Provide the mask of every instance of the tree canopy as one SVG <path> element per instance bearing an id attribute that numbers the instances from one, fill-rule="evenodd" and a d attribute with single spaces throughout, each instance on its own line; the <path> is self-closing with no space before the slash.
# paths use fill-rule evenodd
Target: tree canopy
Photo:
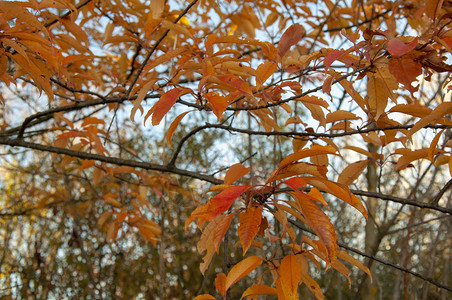
<path id="1" fill-rule="evenodd" d="M 393 298 L 446 299 L 452 295 L 452 106 L 451 97 L 452 2 L 436 0 L 363 1 L 182 0 L 32 0 L 24 1 L 0 1 L 0 111 L 0 295 L 11 298 L 61 299 L 173 299 L 256 299 L 261 294 L 277 298 L 354 299 Z"/>

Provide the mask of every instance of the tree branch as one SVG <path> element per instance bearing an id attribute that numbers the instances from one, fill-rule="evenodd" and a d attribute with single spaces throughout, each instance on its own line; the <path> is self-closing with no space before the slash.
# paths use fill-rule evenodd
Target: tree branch
<path id="1" fill-rule="evenodd" d="M 346 245 L 342 243 L 338 242 L 338 244 L 340 247 L 355 253 L 361 256 L 363 256 L 373 260 L 380 263 L 396 269 L 403 272 L 410 274 L 434 285 L 442 289 L 452 292 L 452 287 L 447 286 L 421 274 L 383 259 L 363 252 L 355 248 Z M 289 219 L 288 221 L 295 226 L 300 229 L 315 235 L 315 233 L 309 229 L 305 228 L 303 225 L 296 221 Z"/>
<path id="2" fill-rule="evenodd" d="M 39 144 L 18 139 L 13 139 L 4 137 L 0 137 L 0 145 L 18 146 L 37 150 L 50 153 L 62 154 L 83 159 L 94 160 L 121 166 L 127 166 L 149 170 L 162 172 L 175 174 L 201 180 L 215 184 L 219 184 L 224 182 L 212 176 L 186 170 L 179 169 L 172 166 L 168 166 L 149 163 L 132 160 L 118 158 L 116 157 L 109 157 L 97 154 L 89 153 L 46 145 Z"/>

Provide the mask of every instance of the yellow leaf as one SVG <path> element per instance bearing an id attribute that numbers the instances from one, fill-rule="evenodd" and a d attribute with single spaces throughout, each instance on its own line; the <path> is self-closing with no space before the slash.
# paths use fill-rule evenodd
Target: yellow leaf
<path id="1" fill-rule="evenodd" d="M 239 220 L 240 226 L 239 224 L 238 233 L 239 237 L 243 250 L 243 255 L 245 255 L 252 242 L 259 231 L 259 226 L 261 222 L 262 218 L 262 207 L 249 207 L 246 211 L 241 213 Z"/>
<path id="2" fill-rule="evenodd" d="M 295 300 L 299 299 L 297 290 L 299 285 L 301 281 L 301 276 L 302 272 L 300 262 L 294 254 L 290 254 L 284 258 L 281 262 L 280 269 L 279 268 L 280 280 L 281 286 L 285 297 L 289 300 Z"/>
<path id="3" fill-rule="evenodd" d="M 260 257 L 256 256 L 251 256 L 244 259 L 234 266 L 229 272 L 227 276 L 226 283 L 226 290 L 228 290 L 232 285 L 251 272 L 262 263 L 262 259 Z"/>

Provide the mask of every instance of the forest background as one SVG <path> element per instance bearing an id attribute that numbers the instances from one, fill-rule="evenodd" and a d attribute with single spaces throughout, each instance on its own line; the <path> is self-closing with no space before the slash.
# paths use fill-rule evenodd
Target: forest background
<path id="1" fill-rule="evenodd" d="M 452 1 L 379 1 L 351 0 L 321 1 L 97 0 L 0 1 L 0 297 L 7 299 L 171 299 L 264 299 L 449 299 L 452 295 L 452 154 L 452 104 L 450 94 L 452 38 Z"/>

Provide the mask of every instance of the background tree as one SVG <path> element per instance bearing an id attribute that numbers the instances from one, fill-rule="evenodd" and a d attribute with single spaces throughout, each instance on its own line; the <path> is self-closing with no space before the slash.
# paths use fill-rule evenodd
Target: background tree
<path id="1" fill-rule="evenodd" d="M 0 239 L 0 295 L 11 298 L 154 298 L 201 299 L 253 297 L 270 294 L 282 299 L 315 298 L 398 298 L 446 299 L 452 293 L 451 262 L 451 148 L 450 55 L 452 45 L 450 3 L 446 1 L 282 1 L 174 1 L 32 0 L 28 1 L 0 1 L 1 166 Z"/>

